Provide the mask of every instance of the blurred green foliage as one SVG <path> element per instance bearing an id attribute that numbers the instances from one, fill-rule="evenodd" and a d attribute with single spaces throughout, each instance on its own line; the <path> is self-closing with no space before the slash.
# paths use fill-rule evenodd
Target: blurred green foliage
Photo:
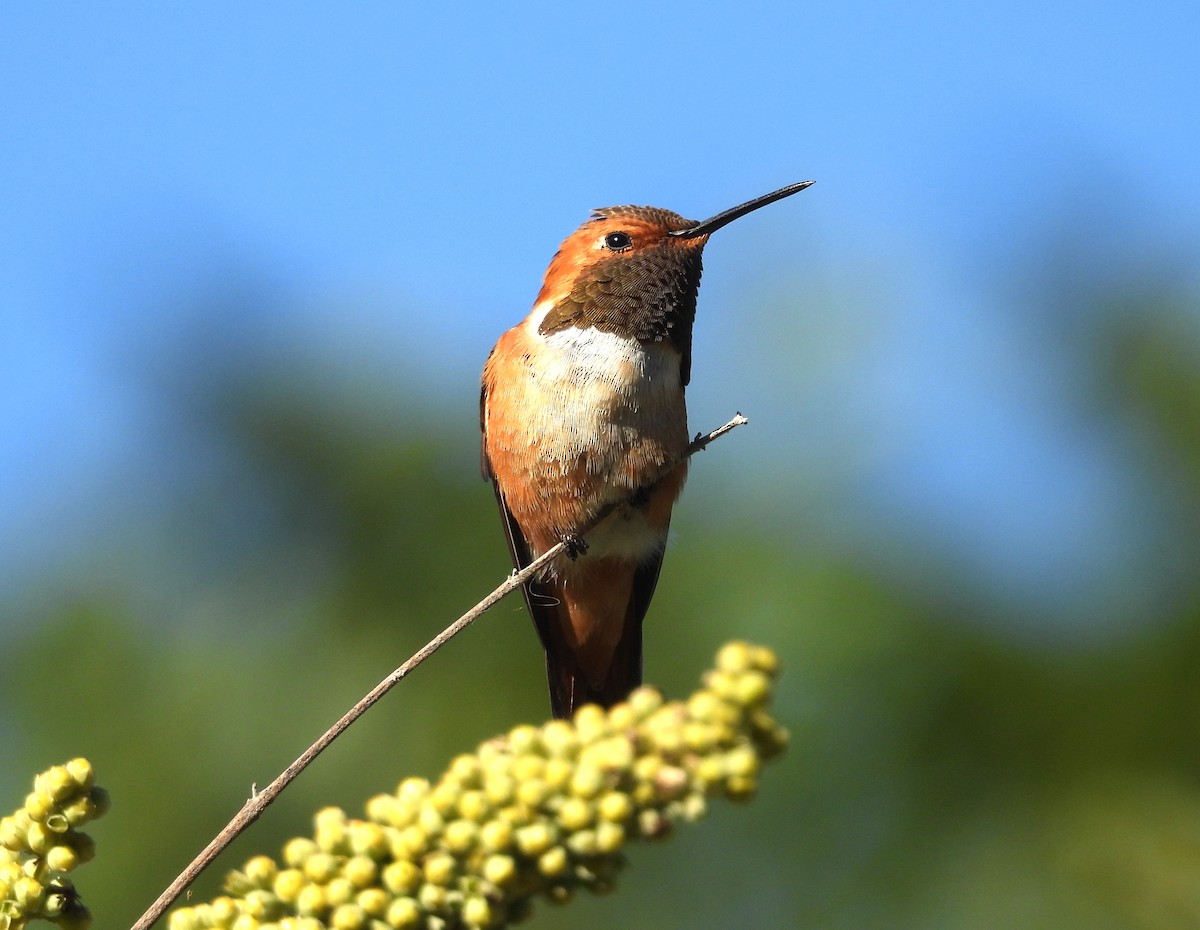
<path id="1" fill-rule="evenodd" d="M 731 507 L 708 507 L 692 490 L 677 513 L 674 542 L 647 625 L 647 677 L 673 695 L 686 693 L 718 643 L 735 636 L 770 644 L 784 660 L 777 715 L 794 734 L 789 756 L 764 777 L 760 798 L 746 809 L 723 810 L 664 849 L 636 849 L 617 894 L 538 913 L 535 927 L 587 927 L 1062 928 L 1170 930 L 1200 925 L 1200 590 L 1195 584 L 1122 633 L 1082 638 L 1010 636 L 997 627 L 988 594 L 944 568 L 913 584 L 822 545 L 819 526 L 781 534 Z M 221 449 L 219 465 L 184 483 L 172 502 L 2 604 L 13 623 L 3 642 L 0 712 L 6 731 L 0 785 L 13 806 L 31 774 L 57 760 L 85 754 L 113 796 L 113 812 L 95 831 L 100 853 L 78 881 L 101 926 L 126 926 L 237 808 L 253 784 L 268 781 L 358 696 L 496 584 L 509 571 L 490 490 L 475 477 L 472 423 L 447 424 L 435 400 L 404 398 L 356 378 L 327 379 L 301 367 L 274 370 L 255 359 L 199 379 L 178 399 L 192 427 Z M 329 803 L 359 811 L 364 800 L 409 775 L 435 775 L 452 755 L 516 724 L 547 716 L 540 652 L 520 602 L 511 598 L 441 653 L 331 747 L 195 889 L 211 898 L 224 870 L 305 830 L 312 812 Z M 1200 326 L 1190 302 L 1149 287 L 1132 287 L 1095 316 L 1102 322 L 1074 347 L 1091 376 L 1092 414 L 1133 428 L 1140 452 L 1127 465 L 1174 503 L 1170 572 L 1200 556 Z M 776 488 L 728 488 L 761 501 L 788 490 L 784 475 Z M 707 453 L 737 460 L 737 433 Z M 906 542 L 880 539 L 895 554 Z"/>

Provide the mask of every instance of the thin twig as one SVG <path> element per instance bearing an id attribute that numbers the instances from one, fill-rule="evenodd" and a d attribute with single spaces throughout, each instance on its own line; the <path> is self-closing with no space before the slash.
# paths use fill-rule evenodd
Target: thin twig
<path id="1" fill-rule="evenodd" d="M 254 790 L 236 815 L 191 862 L 138 920 L 130 930 L 148 930 L 211 863 L 238 835 L 258 818 L 269 804 L 330 744 L 399 682 L 490 608 L 537 573 L 566 549 L 566 542 L 560 542 L 519 571 L 515 571 L 499 586 L 469 611 L 445 629 L 380 682 L 326 731 L 273 781 L 260 791 Z M 698 434 L 680 457 L 667 464 L 644 486 L 629 496 L 628 500 L 647 490 L 691 456 L 736 427 L 749 421 L 739 412 L 729 422 L 707 434 Z M 575 535 L 584 536 L 620 505 L 613 504 L 604 508 Z"/>

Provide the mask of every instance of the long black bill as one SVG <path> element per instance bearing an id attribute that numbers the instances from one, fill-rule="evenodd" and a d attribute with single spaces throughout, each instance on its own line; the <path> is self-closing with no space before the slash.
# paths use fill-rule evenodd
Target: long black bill
<path id="1" fill-rule="evenodd" d="M 691 227 L 667 232 L 669 236 L 688 239 L 706 235 L 753 211 L 799 192 L 812 185 L 814 181 L 810 180 L 790 185 L 722 212 Z"/>

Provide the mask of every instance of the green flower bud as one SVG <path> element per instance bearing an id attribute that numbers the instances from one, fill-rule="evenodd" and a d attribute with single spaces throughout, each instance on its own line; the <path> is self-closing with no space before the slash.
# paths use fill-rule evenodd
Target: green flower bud
<path id="1" fill-rule="evenodd" d="M 54 803 L 62 803 L 69 800 L 81 791 L 80 785 L 71 775 L 66 766 L 59 765 L 52 767 L 39 775 L 35 779 L 35 791 L 49 795 Z"/>
<path id="2" fill-rule="evenodd" d="M 71 827 L 76 828 L 83 826 L 98 816 L 96 804 L 91 795 L 87 794 L 76 798 L 62 806 L 62 812 L 67 822 Z"/>
<path id="3" fill-rule="evenodd" d="M 257 918 L 248 913 L 241 913 L 234 921 L 229 930 L 261 930 L 263 925 Z"/>
<path id="4" fill-rule="evenodd" d="M 396 794 L 401 801 L 421 801 L 426 797 L 431 789 L 430 783 L 426 778 L 410 777 L 404 779 L 398 786 Z"/>
<path id="5" fill-rule="evenodd" d="M 721 700 L 734 704 L 738 703 L 737 697 L 739 676 L 731 673 L 722 671 L 712 671 L 705 676 L 705 683 L 710 691 Z"/>
<path id="6" fill-rule="evenodd" d="M 718 743 L 716 735 L 716 727 L 695 721 L 690 721 L 684 725 L 682 735 L 684 744 L 690 752 L 702 755 L 711 751 Z"/>
<path id="7" fill-rule="evenodd" d="M 43 856 L 54 846 L 59 842 L 59 835 L 48 829 L 44 824 L 35 822 L 29 825 L 25 834 L 26 848 L 35 855 Z"/>
<path id="8" fill-rule="evenodd" d="M 218 926 L 226 926 L 232 923 L 239 912 L 239 903 L 231 897 L 222 895 L 211 901 L 209 912 L 214 924 Z"/>
<path id="9" fill-rule="evenodd" d="M 325 852 L 314 852 L 301 865 L 303 872 L 310 881 L 319 884 L 326 884 L 336 877 L 339 871 L 339 865 L 337 857 Z"/>
<path id="10" fill-rule="evenodd" d="M 32 822 L 44 823 L 49 815 L 57 810 L 56 802 L 48 793 L 41 791 L 35 791 L 26 796 L 24 810 Z"/>
<path id="11" fill-rule="evenodd" d="M 445 853 L 435 853 L 426 859 L 423 869 L 424 876 L 427 883 L 444 887 L 449 886 L 454 879 L 457 871 L 457 864 L 454 857 Z"/>
<path id="12" fill-rule="evenodd" d="M 751 646 L 753 667 L 773 678 L 778 676 L 780 669 L 780 664 L 777 654 L 769 648 L 764 646 Z"/>
<path id="13" fill-rule="evenodd" d="M 545 822 L 537 822 L 521 828 L 516 831 L 517 846 L 522 854 L 532 857 L 539 856 L 557 842 L 556 832 L 550 824 Z"/>
<path id="14" fill-rule="evenodd" d="M 597 849 L 602 853 L 607 854 L 616 853 L 625 843 L 625 828 L 619 824 L 606 821 L 601 821 L 596 828 L 596 841 Z"/>
<path id="15" fill-rule="evenodd" d="M 515 859 L 507 855 L 491 855 L 484 860 L 482 868 L 482 875 L 488 882 L 501 888 L 509 886 L 515 879 L 517 872 Z"/>
<path id="16" fill-rule="evenodd" d="M 562 804 L 557 814 L 556 820 L 562 828 L 572 832 L 590 826 L 593 820 L 593 807 L 591 803 L 581 798 L 575 797 L 568 797 Z"/>
<path id="17" fill-rule="evenodd" d="M 279 870 L 273 859 L 264 855 L 258 855 L 247 861 L 242 870 L 249 881 L 259 888 L 264 889 L 271 888 Z"/>
<path id="18" fill-rule="evenodd" d="M 622 702 L 611 707 L 608 712 L 608 725 L 612 730 L 621 731 L 632 729 L 636 724 L 638 719 L 636 713 L 628 703 Z"/>
<path id="19" fill-rule="evenodd" d="M 168 918 L 168 930 L 202 930 L 202 923 L 196 908 L 192 907 L 185 907 L 173 911 Z"/>
<path id="20" fill-rule="evenodd" d="M 356 855 L 347 860 L 343 867 L 343 876 L 357 889 L 364 889 L 376 883 L 379 873 L 379 866 L 375 859 L 366 855 Z"/>
<path id="21" fill-rule="evenodd" d="M 520 782 L 517 787 L 516 796 L 517 802 L 531 808 L 539 808 L 546 802 L 551 790 L 547 784 L 541 779 L 532 779 L 527 781 Z"/>
<path id="22" fill-rule="evenodd" d="M 770 699 L 772 690 L 771 679 L 763 672 L 751 670 L 738 677 L 735 686 L 736 703 L 740 706 L 746 708 L 756 708 L 764 704 Z"/>
<path id="23" fill-rule="evenodd" d="M 480 822 L 486 818 L 491 809 L 491 804 L 482 790 L 470 790 L 464 792 L 459 799 L 457 810 L 459 816 L 470 821 Z"/>
<path id="24" fill-rule="evenodd" d="M 519 782 L 542 778 L 547 764 L 547 759 L 541 756 L 533 755 L 522 755 L 514 758 L 511 775 Z"/>
<path id="25" fill-rule="evenodd" d="M 295 904 L 302 890 L 307 884 L 308 880 L 303 871 L 299 869 L 292 868 L 278 871 L 271 888 L 279 899 L 288 904 Z"/>
<path id="26" fill-rule="evenodd" d="M 381 878 L 384 887 L 395 894 L 400 895 L 410 895 L 415 893 L 423 881 L 423 876 L 420 868 L 411 861 L 402 859 L 391 863 L 384 868 Z"/>
<path id="27" fill-rule="evenodd" d="M 520 725 L 509 732 L 507 741 L 509 750 L 514 755 L 523 755 L 527 754 L 538 755 L 545 751 L 542 741 L 542 735 L 537 728 L 529 725 Z"/>
<path id="28" fill-rule="evenodd" d="M 460 819 L 451 822 L 446 827 L 443 837 L 443 843 L 453 853 L 460 856 L 464 855 L 476 846 L 479 840 L 479 826 L 472 820 Z"/>
<path id="29" fill-rule="evenodd" d="M 668 818 L 660 811 L 653 809 L 648 809 L 641 812 L 638 817 L 638 831 L 645 839 L 658 840 L 666 838 L 671 833 L 671 824 Z"/>
<path id="30" fill-rule="evenodd" d="M 350 880 L 343 875 L 339 875 L 328 882 L 325 887 L 326 898 L 329 907 L 334 908 L 352 901 L 356 895 L 358 890 Z"/>
<path id="31" fill-rule="evenodd" d="M 295 838 L 287 842 L 283 850 L 283 859 L 287 865 L 296 868 L 303 868 L 307 860 L 318 851 L 318 847 L 311 839 L 303 838 Z"/>
<path id="32" fill-rule="evenodd" d="M 411 825 L 400 830 L 397 834 L 393 836 L 390 844 L 393 851 L 396 855 L 407 858 L 417 859 L 426 851 L 429 845 L 429 836 L 419 825 Z"/>
<path id="33" fill-rule="evenodd" d="M 424 883 L 417 893 L 417 900 L 424 909 L 431 912 L 443 911 L 448 905 L 449 898 L 446 887 L 431 883 Z"/>
<path id="34" fill-rule="evenodd" d="M 595 829 L 583 829 L 571 833 L 566 839 L 566 845 L 571 852 L 577 856 L 585 858 L 597 855 L 599 851 Z"/>
<path id="35" fill-rule="evenodd" d="M 736 776 L 731 776 L 727 782 L 726 795 L 732 801 L 746 801 L 752 799 L 757 790 L 757 781 L 754 777 Z"/>
<path id="36" fill-rule="evenodd" d="M 385 919 L 388 925 L 396 930 L 416 930 L 424 925 L 425 919 L 421 907 L 416 900 L 410 897 L 399 897 L 394 899 L 388 907 Z"/>
<path id="37" fill-rule="evenodd" d="M 613 736 L 599 741 L 587 749 L 581 756 L 581 761 L 591 763 L 611 774 L 622 774 L 631 768 L 636 758 L 634 745 L 631 740 L 624 736 Z"/>
<path id="38" fill-rule="evenodd" d="M 504 806 L 512 803 L 517 789 L 517 782 L 507 773 L 494 770 L 489 772 L 486 777 L 484 789 L 487 800 L 496 807 Z"/>
<path id="39" fill-rule="evenodd" d="M 444 819 L 453 816 L 464 789 L 459 785 L 450 781 L 443 781 L 436 786 L 428 797 L 428 805 L 422 809 L 422 816 L 430 812 L 435 813 Z"/>
<path id="40" fill-rule="evenodd" d="M 537 866 L 540 874 L 549 878 L 557 878 L 566 872 L 570 862 L 567 850 L 561 846 L 555 846 L 542 853 L 538 858 Z"/>
<path id="41" fill-rule="evenodd" d="M 579 747 L 579 737 L 575 729 L 565 720 L 553 720 L 543 726 L 542 731 L 542 742 L 550 758 L 563 759 L 573 758 Z"/>
<path id="42" fill-rule="evenodd" d="M 574 773 L 574 768 L 571 760 L 555 757 L 546 761 L 542 774 L 542 779 L 551 791 L 560 792 L 568 785 Z"/>
<path id="43" fill-rule="evenodd" d="M 301 916 L 322 917 L 328 909 L 328 904 L 324 888 L 318 884 L 308 884 L 302 890 L 297 898 L 295 907 L 297 914 Z"/>
<path id="44" fill-rule="evenodd" d="M 606 712 L 596 704 L 586 704 L 577 710 L 572 721 L 582 743 L 589 743 L 609 734 L 610 730 Z"/>
<path id="45" fill-rule="evenodd" d="M 431 804 L 422 808 L 418 816 L 417 826 L 425 834 L 426 842 L 434 840 L 441 835 L 445 827 L 445 819 L 440 810 Z M 452 806 L 449 811 L 453 812 L 454 808 Z"/>
<path id="46" fill-rule="evenodd" d="M 713 792 L 718 791 L 723 784 L 727 774 L 725 758 L 720 756 L 709 756 L 700 759 L 696 764 L 695 773 L 695 778 L 702 790 Z"/>
<path id="47" fill-rule="evenodd" d="M 482 772 L 482 766 L 476 755 L 462 754 L 453 759 L 446 774 L 447 778 L 457 782 L 461 788 L 477 788 L 481 784 Z"/>
<path id="48" fill-rule="evenodd" d="M 257 888 L 244 895 L 241 904 L 242 912 L 251 916 L 260 923 L 270 921 L 282 913 L 282 902 L 270 891 L 261 888 Z"/>
<path id="49" fill-rule="evenodd" d="M 724 714 L 728 713 L 727 705 L 722 702 L 713 694 L 707 691 L 698 691 L 689 697 L 685 705 L 689 716 L 698 721 L 713 722 L 724 718 Z"/>
<path id="50" fill-rule="evenodd" d="M 366 856 L 376 860 L 382 860 L 388 856 L 390 848 L 389 838 L 387 833 L 379 824 L 362 821 L 352 821 L 349 829 L 350 851 L 357 856 Z"/>
<path id="51" fill-rule="evenodd" d="M 629 795 L 618 791 L 611 791 L 604 794 L 599 801 L 597 807 L 599 815 L 604 820 L 615 823 L 623 823 L 631 817 L 634 811 L 634 804 Z"/>
<path id="52" fill-rule="evenodd" d="M 35 913 L 41 909 L 45 901 L 46 890 L 42 883 L 29 876 L 22 876 L 14 884 L 11 896 L 21 910 L 30 913 Z"/>
<path id="53" fill-rule="evenodd" d="M 654 785 L 657 799 L 661 802 L 667 802 L 681 798 L 687 789 L 689 780 L 686 770 L 673 766 L 663 766 L 655 775 Z"/>
<path id="54" fill-rule="evenodd" d="M 741 641 L 733 641 L 721 647 L 716 656 L 715 667 L 721 671 L 736 675 L 744 672 L 754 667 L 754 655 L 751 645 Z"/>
<path id="55" fill-rule="evenodd" d="M 336 907 L 331 916 L 329 924 L 330 930 L 361 930 L 366 927 L 368 918 L 362 908 L 353 903 L 345 903 Z"/>
<path id="56" fill-rule="evenodd" d="M 707 803 L 703 794 L 691 794 L 684 798 L 680 804 L 680 815 L 685 821 L 693 822 L 701 818 L 707 811 Z"/>
<path id="57" fill-rule="evenodd" d="M 663 696 L 657 689 L 650 686 L 641 686 L 633 690 L 628 697 L 627 702 L 639 721 L 645 719 L 652 713 L 660 708 L 663 703 Z"/>
<path id="58" fill-rule="evenodd" d="M 575 770 L 571 779 L 570 788 L 572 794 L 577 797 L 588 799 L 596 797 L 605 789 L 607 782 L 604 772 L 596 765 L 581 763 Z"/>
<path id="59" fill-rule="evenodd" d="M 46 854 L 45 859 L 47 868 L 55 872 L 68 872 L 73 870 L 81 864 L 78 852 L 72 847 L 65 845 L 58 845 L 51 848 Z"/>
<path id="60" fill-rule="evenodd" d="M 370 918 L 383 918 L 392 899 L 385 889 L 378 887 L 372 887 L 361 890 L 356 898 L 356 902 Z"/>
<path id="61" fill-rule="evenodd" d="M 27 849 L 25 833 L 30 822 L 27 817 L 21 812 L 17 815 L 7 816 L 0 820 L 0 846 L 15 852 L 19 852 Z"/>
<path id="62" fill-rule="evenodd" d="M 332 854 L 340 854 L 347 851 L 347 818 L 345 812 L 336 807 L 327 807 L 318 812 L 314 819 L 314 838 L 318 847 L 324 852 Z"/>
<path id="63" fill-rule="evenodd" d="M 384 794 L 378 794 L 368 800 L 365 807 L 365 811 L 367 819 L 376 823 L 391 826 L 399 826 L 404 824 L 399 815 L 402 806 L 398 798 L 392 795 Z"/>
<path id="64" fill-rule="evenodd" d="M 487 852 L 499 852 L 507 850 L 511 847 L 514 837 L 514 829 L 512 824 L 505 820 L 491 820 L 484 824 L 480 831 L 480 845 Z"/>
<path id="65" fill-rule="evenodd" d="M 497 918 L 493 907 L 487 899 L 479 895 L 470 895 L 464 900 L 462 913 L 464 921 L 470 928 L 489 928 L 497 925 Z"/>
<path id="66" fill-rule="evenodd" d="M 510 823 L 516 829 L 534 822 L 537 818 L 537 813 L 528 807 L 514 804 L 503 808 L 497 812 L 497 818 Z"/>

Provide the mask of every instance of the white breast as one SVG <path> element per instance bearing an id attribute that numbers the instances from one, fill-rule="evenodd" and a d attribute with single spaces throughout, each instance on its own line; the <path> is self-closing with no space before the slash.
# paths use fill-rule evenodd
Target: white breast
<path id="1" fill-rule="evenodd" d="M 677 433 L 686 437 L 686 414 L 680 374 L 680 355 L 674 347 L 658 343 L 643 345 L 638 340 L 590 328 L 568 328 L 544 337 L 535 330 L 543 314 L 534 314 L 526 323 L 530 336 L 543 344 L 536 370 L 529 373 L 536 381 L 535 392 L 544 401 L 534 413 L 546 418 L 542 435 L 555 437 L 555 448 L 546 451 L 566 462 L 586 448 L 592 453 L 607 448 L 617 452 L 646 436 L 674 446 Z"/>
<path id="2" fill-rule="evenodd" d="M 670 458 L 681 454 L 687 442 L 686 409 L 680 374 L 680 353 L 672 346 L 655 343 L 644 345 L 636 340 L 590 328 L 568 328 L 544 337 L 535 331 L 542 314 L 537 314 L 525 324 L 530 327 L 529 337 L 542 343 L 538 367 L 528 370 L 529 386 L 542 402 L 530 406 L 532 432 L 539 436 L 540 452 L 548 459 L 561 462 L 566 470 L 583 457 L 589 473 L 601 479 L 592 485 L 598 493 L 589 503 L 594 506 L 625 498 L 632 489 L 626 474 L 629 450 L 650 440 Z M 665 534 L 646 525 L 639 511 L 617 513 L 589 536 L 592 555 L 619 555 L 640 559 L 664 545 Z"/>

